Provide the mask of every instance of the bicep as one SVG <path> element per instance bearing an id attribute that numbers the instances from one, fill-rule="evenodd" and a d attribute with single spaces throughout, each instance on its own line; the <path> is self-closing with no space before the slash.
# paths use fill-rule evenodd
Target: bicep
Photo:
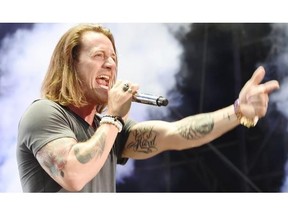
<path id="1" fill-rule="evenodd" d="M 125 145 L 123 153 L 123 157 L 138 159 L 143 159 L 151 157 L 160 153 L 170 148 L 170 143 L 173 142 L 174 127 L 172 123 L 161 121 L 146 121 L 139 123 L 135 124 L 129 131 L 129 136 Z"/>

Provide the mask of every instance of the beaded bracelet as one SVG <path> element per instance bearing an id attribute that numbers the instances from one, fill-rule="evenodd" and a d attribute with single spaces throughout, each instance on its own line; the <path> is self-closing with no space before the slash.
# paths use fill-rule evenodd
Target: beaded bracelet
<path id="1" fill-rule="evenodd" d="M 236 101 L 235 99 L 234 106 L 234 110 L 237 118 L 240 124 L 248 128 L 253 127 L 256 125 L 258 118 L 255 119 L 257 119 L 255 123 L 255 121 L 244 116 L 240 110 L 240 108 L 239 99 L 237 99 Z"/>
<path id="2" fill-rule="evenodd" d="M 107 115 L 102 116 L 104 117 L 108 117 L 112 118 L 116 121 L 120 121 L 120 122 L 123 128 L 125 124 L 123 119 L 119 116 Z"/>
<path id="3" fill-rule="evenodd" d="M 100 125 L 105 124 L 103 123 L 110 124 L 111 124 L 117 127 L 119 133 L 121 132 L 123 127 L 124 127 L 124 122 L 122 118 L 118 116 L 106 115 L 104 115 L 101 120 L 100 123 Z"/>

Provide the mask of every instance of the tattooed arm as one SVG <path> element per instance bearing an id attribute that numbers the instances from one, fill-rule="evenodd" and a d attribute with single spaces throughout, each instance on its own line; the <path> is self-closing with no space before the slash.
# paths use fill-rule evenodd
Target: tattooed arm
<path id="1" fill-rule="evenodd" d="M 192 148 L 205 144 L 215 139 L 228 131 L 229 131 L 239 124 L 239 123 L 235 114 L 233 105 L 214 112 L 190 116 L 178 121 L 172 123 L 161 121 L 148 121 L 137 124 L 131 128 L 131 131 L 124 150 L 123 155 L 125 157 L 137 159 L 145 159 L 156 155 L 167 150 L 180 150 Z"/>
<path id="2" fill-rule="evenodd" d="M 78 142 L 71 138 L 61 138 L 53 141 L 47 144 L 39 150 L 36 156 L 39 162 L 45 171 L 59 184 L 68 191 L 79 191 L 99 172 L 107 158 L 117 136 L 118 130 L 115 126 L 108 124 L 102 124 L 97 130 L 93 136 L 87 142 Z"/>
<path id="3" fill-rule="evenodd" d="M 137 124 L 133 126 L 123 153 L 124 157 L 128 157 L 138 159 L 142 159 L 151 157 L 165 150 L 179 150 L 191 148 L 199 146 L 209 142 L 217 138 L 223 134 L 229 131 L 239 124 L 233 105 L 227 107 L 214 112 L 187 117 L 174 123 L 170 123 L 161 121 L 150 121 Z M 275 80 L 268 81 L 264 83 L 260 84 L 264 77 L 265 73 L 264 68 L 260 66 L 253 74 L 251 78 L 246 83 L 239 93 L 238 105 L 236 106 L 241 116 L 247 119 L 256 121 L 266 114 L 269 99 L 268 94 L 279 88 L 279 83 Z"/>

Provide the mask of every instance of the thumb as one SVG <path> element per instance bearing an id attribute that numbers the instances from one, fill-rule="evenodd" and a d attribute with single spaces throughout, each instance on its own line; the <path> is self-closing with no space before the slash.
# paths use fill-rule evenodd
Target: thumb
<path id="1" fill-rule="evenodd" d="M 265 71 L 263 67 L 261 66 L 257 68 L 256 71 L 255 71 L 250 79 L 250 81 L 252 85 L 256 85 L 260 84 L 263 79 L 265 75 Z"/>

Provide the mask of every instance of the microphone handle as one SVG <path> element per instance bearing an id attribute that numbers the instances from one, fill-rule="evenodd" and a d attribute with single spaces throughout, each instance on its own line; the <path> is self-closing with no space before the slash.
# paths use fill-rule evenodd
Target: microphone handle
<path id="1" fill-rule="evenodd" d="M 149 94 L 140 93 L 136 93 L 133 97 L 132 101 L 135 102 L 146 104 L 158 106 L 166 106 L 168 104 L 168 100 L 165 98 L 161 96 L 156 96 Z"/>

